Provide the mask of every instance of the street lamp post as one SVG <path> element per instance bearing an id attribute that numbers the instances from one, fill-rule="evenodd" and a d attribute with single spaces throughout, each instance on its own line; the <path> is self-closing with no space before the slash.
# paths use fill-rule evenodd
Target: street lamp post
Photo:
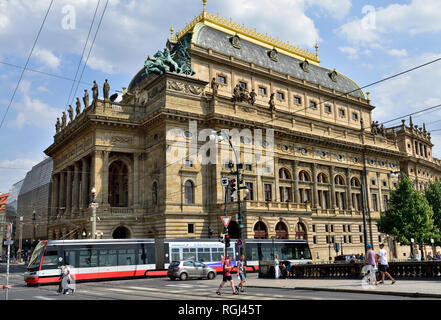
<path id="1" fill-rule="evenodd" d="M 432 248 L 432 259 L 434 259 L 435 255 L 435 253 L 434 240 L 432 237 L 430 240 Z"/>
<path id="2" fill-rule="evenodd" d="M 36 213 L 34 208 L 33 210 L 33 214 L 32 218 L 33 224 L 33 241 L 35 241 L 36 237 Z"/>
<path id="3" fill-rule="evenodd" d="M 93 187 L 91 191 L 92 195 L 92 201 L 90 205 L 90 206 L 92 209 L 92 217 L 90 218 L 91 224 L 91 236 L 94 240 L 96 237 L 96 210 L 98 207 L 98 203 L 95 202 L 96 189 L 94 188 Z"/>
<path id="4" fill-rule="evenodd" d="M 21 262 L 22 252 L 22 241 L 23 225 L 23 216 L 20 216 L 19 218 L 20 224 L 19 222 L 20 228 L 19 245 L 19 251 L 17 259 Z"/>
<path id="5" fill-rule="evenodd" d="M 413 260 L 414 257 L 414 238 L 409 239 L 411 240 L 411 254 Z"/>

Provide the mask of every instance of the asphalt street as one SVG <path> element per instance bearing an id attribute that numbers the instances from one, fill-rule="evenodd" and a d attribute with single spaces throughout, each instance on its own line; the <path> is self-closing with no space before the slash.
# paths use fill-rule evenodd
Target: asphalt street
<path id="1" fill-rule="evenodd" d="M 19 265 L 11 265 L 9 281 L 13 286 L 8 295 L 9 300 L 415 300 L 416 298 L 380 295 L 364 293 L 328 292 L 309 290 L 297 290 L 282 288 L 246 288 L 246 292 L 239 295 L 233 295 L 231 288 L 228 284 L 222 289 L 222 296 L 217 296 L 216 291 L 222 279 L 219 275 L 213 280 L 189 280 L 183 281 L 177 280 L 173 281 L 166 278 L 149 278 L 92 282 L 76 283 L 76 291 L 74 295 L 57 295 L 57 285 L 45 285 L 37 287 L 27 287 L 23 279 L 24 267 Z M 6 284 L 6 264 L 0 264 L 0 284 Z M 5 300 L 5 289 L 0 294 L 0 300 Z M 257 277 L 257 274 L 248 274 L 248 277 Z"/>

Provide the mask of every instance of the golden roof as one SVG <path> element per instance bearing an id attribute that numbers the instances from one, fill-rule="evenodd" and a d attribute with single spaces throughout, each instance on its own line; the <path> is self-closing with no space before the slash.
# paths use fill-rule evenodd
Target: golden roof
<path id="1" fill-rule="evenodd" d="M 286 42 L 283 42 L 266 34 L 260 33 L 244 26 L 233 22 L 231 18 L 229 20 L 213 14 L 206 11 L 206 0 L 203 0 L 203 12 L 197 16 L 180 31 L 176 35 L 171 37 L 171 42 L 177 42 L 182 37 L 189 32 L 192 32 L 194 28 L 198 23 L 202 23 L 213 28 L 232 35 L 237 35 L 243 39 L 268 48 L 271 49 L 275 48 L 280 53 L 303 60 L 306 59 L 313 64 L 319 64 L 317 45 L 315 47 L 315 53 L 308 51 L 292 45 Z"/>

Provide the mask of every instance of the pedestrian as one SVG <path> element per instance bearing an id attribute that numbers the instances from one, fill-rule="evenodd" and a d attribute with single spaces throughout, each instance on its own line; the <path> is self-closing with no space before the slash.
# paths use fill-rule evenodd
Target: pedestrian
<path id="1" fill-rule="evenodd" d="M 0 285 L 0 289 L 10 289 L 13 287 L 10 285 Z"/>
<path id="2" fill-rule="evenodd" d="M 275 278 L 278 279 L 279 279 L 280 275 L 279 258 L 279 256 L 277 255 L 275 255 L 274 270 L 275 268 Z"/>
<path id="3" fill-rule="evenodd" d="M 244 285 L 246 281 L 246 275 L 245 260 L 245 256 L 241 254 L 239 262 L 238 260 L 237 263 L 237 275 L 240 281 L 240 283 L 236 287 L 236 291 L 237 291 L 244 292 Z"/>
<path id="4" fill-rule="evenodd" d="M 440 260 L 441 259 L 440 252 L 437 252 L 435 258 L 437 259 L 435 260 Z"/>
<path id="5" fill-rule="evenodd" d="M 227 255 L 226 258 L 223 263 L 223 278 L 221 283 L 217 291 L 216 290 L 216 294 L 221 295 L 221 291 L 222 287 L 226 284 L 227 281 L 230 281 L 233 293 L 234 294 L 239 294 L 239 292 L 235 290 L 234 281 L 232 280 L 231 271 L 233 268 L 231 265 L 231 256 Z"/>
<path id="6" fill-rule="evenodd" d="M 392 282 L 393 285 L 396 281 L 387 271 L 388 267 L 389 267 L 387 257 L 387 252 L 384 248 L 384 245 L 381 241 L 379 244 L 380 249 L 377 255 L 377 258 L 378 268 L 381 273 L 382 279 L 380 283 L 384 285 L 384 280 L 386 274 L 388 277 Z"/>
<path id="7" fill-rule="evenodd" d="M 432 254 L 430 251 L 427 256 L 427 260 L 433 260 Z"/>
<path id="8" fill-rule="evenodd" d="M 367 245 L 368 249 L 368 250 L 366 254 L 366 260 L 364 261 L 364 265 L 368 265 L 372 267 L 370 271 L 371 273 L 371 279 L 372 277 L 375 281 L 375 285 L 378 285 L 376 277 L 376 273 L 375 270 L 377 266 L 376 258 L 376 254 L 374 250 L 372 249 L 372 245 L 370 244 Z"/>
<path id="9" fill-rule="evenodd" d="M 62 270 L 63 270 L 61 284 L 63 288 L 63 295 L 69 294 L 69 290 L 71 290 L 72 294 L 73 294 L 75 290 L 72 284 L 73 279 L 71 273 L 69 266 L 66 264 Z"/>

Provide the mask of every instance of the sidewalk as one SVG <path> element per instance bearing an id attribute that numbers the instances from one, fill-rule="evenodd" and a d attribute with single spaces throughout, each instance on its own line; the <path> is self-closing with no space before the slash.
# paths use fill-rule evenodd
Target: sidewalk
<path id="1" fill-rule="evenodd" d="M 392 286 L 390 280 L 385 280 L 385 284 L 378 284 L 378 286 L 372 286 L 368 287 L 362 286 L 362 280 L 318 279 L 261 279 L 253 276 L 247 278 L 246 287 L 277 288 L 300 290 L 309 290 L 341 292 L 352 292 L 361 293 L 393 295 L 417 297 L 437 298 L 441 298 L 441 281 L 419 280 L 399 280 Z"/>

